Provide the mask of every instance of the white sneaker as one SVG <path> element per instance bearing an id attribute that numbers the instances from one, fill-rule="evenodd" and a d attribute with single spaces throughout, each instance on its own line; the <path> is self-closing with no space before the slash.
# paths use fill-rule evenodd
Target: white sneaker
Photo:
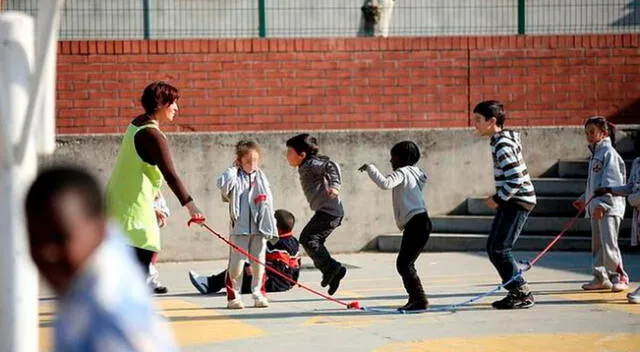
<path id="1" fill-rule="evenodd" d="M 227 305 L 228 309 L 244 309 L 244 305 L 241 299 L 237 298 L 236 299 L 230 300 Z"/>
<path id="2" fill-rule="evenodd" d="M 193 271 L 189 271 L 189 277 L 190 281 L 192 284 L 200 293 L 205 295 L 208 294 L 208 279 L 206 276 L 202 276 Z"/>
<path id="3" fill-rule="evenodd" d="M 263 296 L 254 296 L 254 307 L 259 308 L 264 308 L 269 307 L 269 302 L 267 298 Z"/>
<path id="4" fill-rule="evenodd" d="M 628 278 L 624 277 L 621 280 L 619 276 L 615 276 L 611 279 L 612 285 L 612 289 L 611 287 L 612 292 L 621 292 L 626 290 L 629 288 L 628 283 Z"/>
<path id="5" fill-rule="evenodd" d="M 636 290 L 632 292 L 627 294 L 628 302 L 632 304 L 640 304 L 640 285 Z"/>
<path id="6" fill-rule="evenodd" d="M 159 272 L 151 262 L 149 265 L 149 273 L 147 277 L 146 282 L 148 286 L 152 293 L 157 294 L 164 294 L 168 293 L 168 288 L 161 283 L 159 279 Z"/>
<path id="7" fill-rule="evenodd" d="M 613 285 L 610 280 L 606 279 L 604 280 L 594 277 L 590 282 L 582 285 L 582 289 L 585 290 L 595 290 L 612 289 Z"/>

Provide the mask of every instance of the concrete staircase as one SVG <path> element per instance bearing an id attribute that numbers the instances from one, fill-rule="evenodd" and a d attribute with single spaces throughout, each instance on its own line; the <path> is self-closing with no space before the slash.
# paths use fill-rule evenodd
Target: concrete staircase
<path id="1" fill-rule="evenodd" d="M 529 218 L 521 236 L 516 245 L 517 250 L 541 250 L 560 232 L 577 212 L 570 204 L 584 192 L 588 167 L 588 160 L 567 160 L 558 162 L 557 166 L 545 177 L 532 179 L 538 199 L 538 204 Z M 485 205 L 482 197 L 471 197 L 466 200 L 466 210 L 459 214 L 432 216 L 433 232 L 427 246 L 427 251 L 483 251 L 493 218 L 494 211 Z M 555 250 L 590 250 L 591 246 L 590 221 L 581 217 L 554 247 Z M 379 250 L 385 252 L 399 252 L 401 240 L 401 234 L 379 236 L 377 243 Z M 627 213 L 622 223 L 620 245 L 625 246 L 629 244 L 630 219 L 631 208 L 627 207 Z M 631 160 L 627 160 L 627 169 L 630 168 Z"/>

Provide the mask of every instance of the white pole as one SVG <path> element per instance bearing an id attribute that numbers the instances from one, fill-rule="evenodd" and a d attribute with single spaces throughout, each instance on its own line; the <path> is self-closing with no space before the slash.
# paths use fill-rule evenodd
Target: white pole
<path id="1" fill-rule="evenodd" d="M 40 6 L 36 23 L 36 33 L 37 33 L 35 45 L 36 51 L 36 60 L 43 54 L 42 63 L 43 69 L 42 84 L 38 93 L 38 108 L 35 113 L 36 115 L 38 130 L 34 136 L 36 140 L 36 151 L 40 154 L 52 154 L 55 149 L 55 91 L 56 69 L 57 41 L 57 30 L 59 26 L 60 11 L 63 1 L 55 0 L 49 0 Z M 40 63 L 36 62 L 36 67 Z"/>
<path id="2" fill-rule="evenodd" d="M 57 33 L 61 9 L 65 0 L 48 0 L 39 2 L 38 29 L 37 34 L 39 39 L 36 43 L 34 72 L 29 77 L 29 99 L 24 122 L 21 133 L 20 142 L 14 146 L 14 157 L 19 163 L 25 156 L 28 137 L 34 133 L 33 126 L 37 112 L 44 112 L 36 119 L 41 124 L 38 138 L 44 138 L 46 142 L 38 143 L 38 152 L 53 152 L 55 145 L 54 137 L 55 133 L 54 111 L 40 110 L 44 107 L 54 108 L 53 100 L 47 100 L 41 96 L 46 92 L 54 92 L 54 88 L 46 87 L 47 83 L 54 84 L 55 73 L 49 73 L 45 70 L 55 70 L 55 57 L 57 42 Z M 49 135 L 42 136 L 42 129 Z"/>
<path id="3" fill-rule="evenodd" d="M 20 139 L 30 98 L 30 79 L 32 75 L 34 62 L 34 19 L 24 13 L 6 12 L 0 14 L 0 122 L 4 135 L 0 135 L 1 146 L 14 146 L 26 143 L 25 154 L 21 161 L 14 160 L 13 148 L 4 150 L 0 164 L 0 331 L 0 351 L 12 352 L 16 351 L 33 352 L 38 350 L 38 277 L 28 249 L 24 212 L 24 199 L 27 188 L 35 177 L 37 166 L 37 159 L 32 136 L 28 135 L 25 141 Z"/>

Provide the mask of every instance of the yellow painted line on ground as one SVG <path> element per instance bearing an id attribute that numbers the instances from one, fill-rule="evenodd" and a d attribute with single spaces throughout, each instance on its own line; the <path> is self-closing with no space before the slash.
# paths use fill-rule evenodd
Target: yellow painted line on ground
<path id="1" fill-rule="evenodd" d="M 357 293 L 361 291 L 359 290 L 340 290 L 339 293 L 338 297 L 341 299 L 346 298 L 362 298 L 363 296 L 359 293 Z"/>
<path id="2" fill-rule="evenodd" d="M 39 303 L 39 323 L 40 325 L 38 334 L 39 336 L 39 351 L 47 351 L 51 350 L 52 346 L 53 338 L 53 331 L 52 327 L 47 326 L 43 326 L 43 324 L 49 325 L 54 322 L 55 314 L 55 304 L 51 303 Z"/>
<path id="3" fill-rule="evenodd" d="M 602 334 L 587 334 L 570 333 L 566 334 L 524 334 L 474 337 L 461 337 L 427 340 L 419 342 L 405 343 L 391 343 L 373 351 L 378 352 L 421 352 L 460 351 L 489 352 L 506 352 L 517 351 L 521 352 L 538 351 L 571 352 L 598 352 L 602 351 L 619 352 L 638 351 L 640 347 L 640 334 L 624 334 L 620 333 Z"/>
<path id="4" fill-rule="evenodd" d="M 593 291 L 589 292 L 570 293 L 558 295 L 552 295 L 552 297 L 582 302 L 586 304 L 592 304 L 600 306 L 604 308 L 635 314 L 640 314 L 640 304 L 629 304 L 626 296 L 627 292 L 614 293 L 609 291 Z M 638 350 L 640 350 L 640 344 L 639 346 Z"/>
<path id="5" fill-rule="evenodd" d="M 203 308 L 196 304 L 180 300 L 160 300 L 156 302 L 161 309 L 161 314 L 169 320 L 177 341 L 180 346 L 206 344 L 239 339 L 256 337 L 266 335 L 265 331 L 254 326 L 237 319 L 232 318 L 220 319 L 222 315 L 211 309 Z"/>

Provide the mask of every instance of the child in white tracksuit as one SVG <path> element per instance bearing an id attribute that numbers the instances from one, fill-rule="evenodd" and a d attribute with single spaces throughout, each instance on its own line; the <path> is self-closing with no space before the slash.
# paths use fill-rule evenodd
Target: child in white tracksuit
<path id="1" fill-rule="evenodd" d="M 155 294 L 164 294 L 168 292 L 168 288 L 160 282 L 159 273 L 156 267 L 158 256 L 157 251 L 153 256 L 150 264 L 149 265 L 149 270 L 147 278 L 147 283 Z M 153 204 L 153 208 L 155 212 L 158 225 L 161 229 L 166 226 L 168 218 L 171 214 L 165 199 L 160 191 L 156 196 Z"/>
<path id="2" fill-rule="evenodd" d="M 615 187 L 626 184 L 626 173 L 624 161 L 616 151 L 609 136 L 611 127 L 603 116 L 589 118 L 585 124 L 586 136 L 592 156 L 589 161 L 588 177 L 585 193 L 573 203 L 576 208 L 582 209 L 587 201 L 593 197 L 586 210 L 586 217 L 591 219 L 593 265 L 593 280 L 581 286 L 585 290 L 611 289 L 614 293 L 628 289 L 629 278 L 623 267 L 622 258 L 618 243 L 618 232 L 625 210 L 625 198 L 608 194 L 598 196 L 595 191 L 600 188 Z"/>
<path id="3" fill-rule="evenodd" d="M 404 287 L 409 295 L 408 303 L 397 309 L 403 311 L 418 311 L 427 309 L 428 301 L 414 264 L 418 257 L 425 247 L 431 232 L 432 224 L 428 215 L 423 195 L 423 190 L 426 184 L 427 176 L 421 169 L 415 166 L 421 156 L 418 146 L 413 142 L 407 140 L 396 144 L 391 150 L 391 162 L 394 172 L 385 177 L 373 164 L 366 164 L 359 168 L 360 172 L 366 171 L 374 183 L 383 189 L 393 189 L 393 207 L 396 223 L 399 229 L 403 231 L 402 241 L 396 264 L 397 271 L 401 275 Z"/>
<path id="4" fill-rule="evenodd" d="M 594 192 L 599 196 L 609 193 L 620 196 L 626 196 L 629 205 L 633 207 L 632 221 L 631 244 L 633 246 L 637 246 L 640 242 L 640 156 L 633 161 L 633 162 L 628 182 L 626 185 L 615 187 L 607 187 L 598 189 Z M 630 303 L 640 303 L 640 286 L 633 292 L 628 294 L 627 296 Z"/>
<path id="5" fill-rule="evenodd" d="M 243 249 L 264 263 L 265 259 L 267 240 L 278 239 L 278 234 L 274 216 L 273 199 L 269 183 L 264 173 L 259 169 L 260 149 L 256 142 L 248 140 L 242 140 L 236 146 L 236 160 L 233 166 L 225 171 L 217 180 L 217 186 L 221 190 L 223 201 L 228 202 L 231 227 L 230 236 L 230 241 Z M 234 249 L 230 248 L 227 276 L 225 282 L 227 292 L 228 308 L 233 309 L 241 309 L 245 306 L 240 298 L 244 265 L 247 260 L 245 256 Z M 265 270 L 263 266 L 255 262 L 251 262 L 253 274 L 251 288 L 255 307 L 268 307 L 269 303 L 266 297 L 265 282 L 264 278 Z"/>

